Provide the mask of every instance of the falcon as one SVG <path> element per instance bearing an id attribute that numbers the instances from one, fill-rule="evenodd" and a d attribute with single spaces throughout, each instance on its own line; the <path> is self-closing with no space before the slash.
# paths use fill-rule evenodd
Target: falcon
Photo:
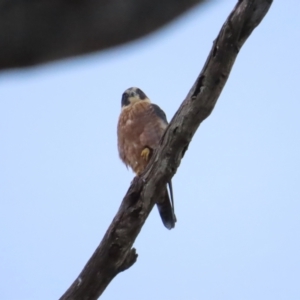
<path id="1" fill-rule="evenodd" d="M 152 104 L 150 100 L 141 89 L 134 87 L 128 89 L 123 93 L 121 103 L 121 113 L 119 117 L 117 130 L 118 140 L 118 147 L 119 155 L 121 159 L 127 167 L 129 166 L 139 176 L 145 169 L 152 155 L 159 144 L 161 138 L 168 124 L 165 114 L 157 104 Z M 168 184 L 170 192 L 170 198 L 166 186 L 162 200 L 157 205 L 162 221 L 166 228 L 170 229 L 174 228 L 176 220 L 174 212 L 174 207 L 172 186 L 171 181 Z"/>

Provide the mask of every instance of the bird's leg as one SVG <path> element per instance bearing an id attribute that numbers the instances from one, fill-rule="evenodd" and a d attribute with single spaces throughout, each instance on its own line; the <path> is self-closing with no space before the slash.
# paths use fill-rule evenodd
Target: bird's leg
<path id="1" fill-rule="evenodd" d="M 141 157 L 147 162 L 148 162 L 150 153 L 151 150 L 147 147 L 146 147 L 142 150 L 141 154 Z"/>

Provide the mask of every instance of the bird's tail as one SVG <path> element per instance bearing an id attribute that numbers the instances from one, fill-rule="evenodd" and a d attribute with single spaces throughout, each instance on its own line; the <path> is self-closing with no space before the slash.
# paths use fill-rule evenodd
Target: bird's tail
<path id="1" fill-rule="evenodd" d="M 176 219 L 176 217 L 174 211 L 174 205 L 173 192 L 172 185 L 171 181 L 167 183 L 169 188 L 170 194 L 170 198 L 166 187 L 163 195 L 162 196 L 162 200 L 159 202 L 157 204 L 158 209 L 163 223 L 166 228 L 171 229 L 175 227 Z"/>

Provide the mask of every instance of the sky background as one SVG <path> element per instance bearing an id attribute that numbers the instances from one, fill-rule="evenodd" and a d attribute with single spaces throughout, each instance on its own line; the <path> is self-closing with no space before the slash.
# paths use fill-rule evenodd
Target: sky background
<path id="1" fill-rule="evenodd" d="M 214 40 L 236 1 L 226 0 L 212 2 L 194 9 L 163 29 L 139 41 L 108 51 L 22 70 L 0 72 L 0 224 L 0 300 L 45 300 L 58 299 L 76 278 L 98 245 L 117 211 L 133 177 L 118 158 L 116 131 L 122 92 L 132 86 L 138 86 L 165 111 L 169 120 L 173 116 L 201 70 Z M 133 267 L 117 276 L 102 295 L 101 299 L 168 300 L 228 299 L 233 300 L 300 299 L 300 159 L 299 77 L 300 73 L 300 0 L 274 1 L 268 14 L 246 42 L 239 54 L 228 81 L 213 112 L 196 133 L 173 180 L 176 213 L 178 221 L 174 230 L 168 231 L 162 224 L 156 207 L 151 213 L 135 243 L 139 257 Z"/>

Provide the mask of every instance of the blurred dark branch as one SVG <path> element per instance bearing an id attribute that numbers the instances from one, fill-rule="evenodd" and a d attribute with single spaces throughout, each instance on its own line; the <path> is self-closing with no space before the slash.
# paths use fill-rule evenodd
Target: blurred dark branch
<path id="1" fill-rule="evenodd" d="M 19 67 L 23 67 L 102 50 L 134 40 L 153 32 L 185 12 L 197 4 L 207 2 L 203 0 L 84 0 L 0 0 L 0 69 Z"/>
<path id="2" fill-rule="evenodd" d="M 190 91 L 170 123 L 158 149 L 154 154 L 149 165 L 141 177 L 135 177 L 124 199 L 118 212 L 106 233 L 102 241 L 76 280 L 61 298 L 61 300 L 85 300 L 97 299 L 102 293 L 112 279 L 120 272 L 130 267 L 136 260 L 137 256 L 135 250 L 132 246 L 155 202 L 167 183 L 175 173 L 190 142 L 200 123 L 210 115 L 223 88 L 229 76 L 232 67 L 241 47 L 253 30 L 261 21 L 272 4 L 272 0 L 244 0 L 238 2 L 236 6 L 226 21 L 214 43 L 204 67 Z M 199 38 L 195 37 L 192 44 Z"/>

